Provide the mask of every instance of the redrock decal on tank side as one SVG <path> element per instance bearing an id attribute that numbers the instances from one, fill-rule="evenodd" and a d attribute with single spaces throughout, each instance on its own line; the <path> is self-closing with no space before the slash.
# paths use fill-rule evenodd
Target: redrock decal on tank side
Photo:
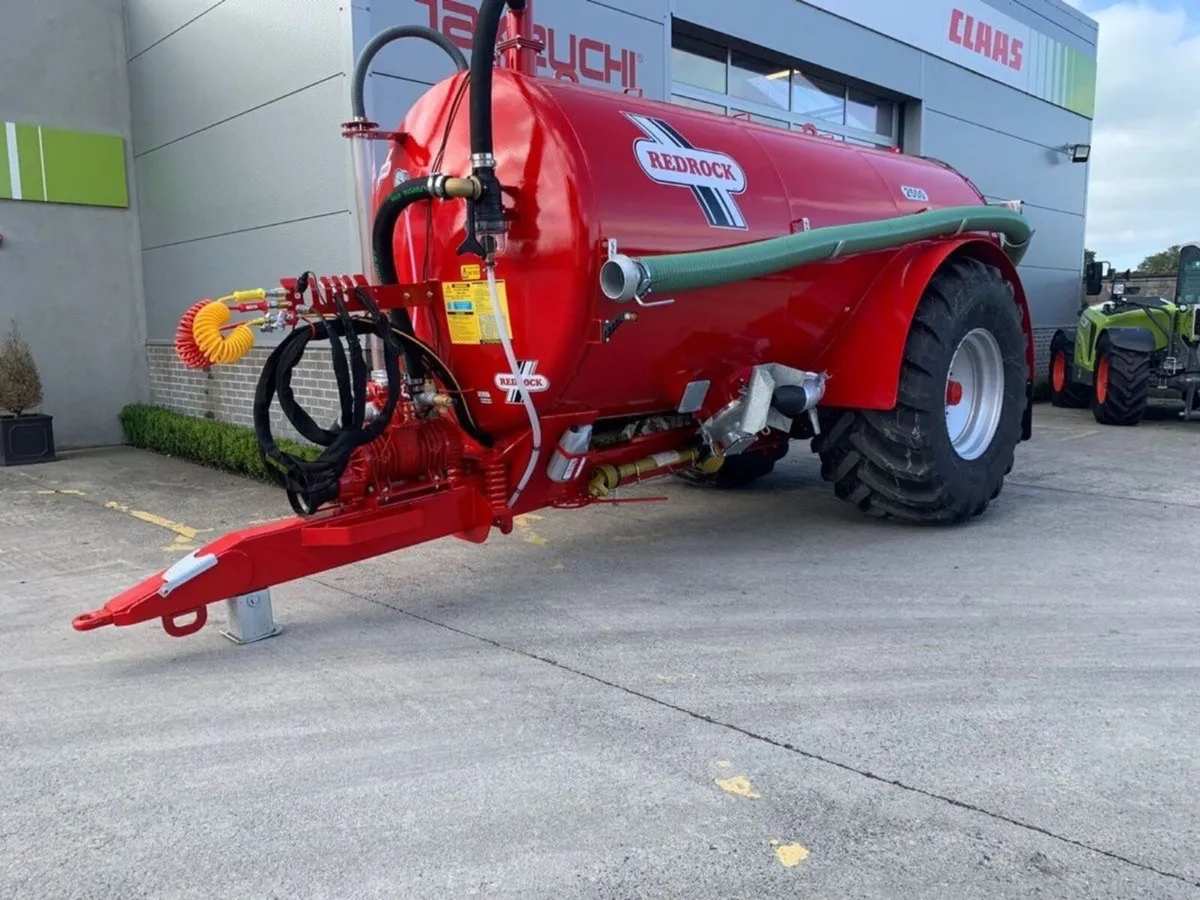
<path id="1" fill-rule="evenodd" d="M 646 136 L 635 141 L 634 150 L 640 167 L 656 183 L 690 188 L 710 225 L 715 228 L 744 230 L 749 227 L 733 195 L 745 192 L 747 181 L 744 171 L 736 161 L 724 153 L 696 148 L 673 126 L 663 120 L 628 112 L 624 113 Z"/>

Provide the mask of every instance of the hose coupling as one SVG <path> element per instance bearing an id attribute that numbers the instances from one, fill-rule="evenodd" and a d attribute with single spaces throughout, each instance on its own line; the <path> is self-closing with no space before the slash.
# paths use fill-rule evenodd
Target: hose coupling
<path id="1" fill-rule="evenodd" d="M 473 175 L 465 178 L 451 177 L 440 174 L 433 174 L 428 177 L 427 186 L 430 194 L 438 199 L 444 200 L 451 199 L 465 199 L 474 200 L 479 198 L 483 192 L 483 185 L 479 178 Z"/>
<path id="2" fill-rule="evenodd" d="M 644 296 L 647 292 L 650 284 L 649 274 L 642 265 L 632 258 L 623 254 L 611 254 L 602 267 L 600 277 L 602 291 L 608 299 L 618 302 L 627 302 Z"/>

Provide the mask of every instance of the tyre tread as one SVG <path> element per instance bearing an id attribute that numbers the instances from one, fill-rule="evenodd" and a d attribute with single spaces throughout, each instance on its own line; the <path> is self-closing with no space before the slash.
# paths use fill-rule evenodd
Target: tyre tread
<path id="1" fill-rule="evenodd" d="M 1004 476 L 1010 472 L 1014 461 L 1013 446 L 1001 447 L 993 469 L 1001 475 L 982 489 L 957 497 L 949 489 L 928 449 L 930 416 L 941 414 L 944 402 L 933 371 L 952 345 L 951 329 L 958 311 L 979 291 L 1008 286 L 998 269 L 969 257 L 960 257 L 944 265 L 930 282 L 914 316 L 902 361 L 897 404 L 890 411 L 822 410 L 822 432 L 811 441 L 812 450 L 821 458 L 821 478 L 833 484 L 835 495 L 869 516 L 919 524 L 956 524 L 982 514 L 999 494 Z M 1011 310 L 1019 330 L 1019 312 L 1014 304 Z"/>

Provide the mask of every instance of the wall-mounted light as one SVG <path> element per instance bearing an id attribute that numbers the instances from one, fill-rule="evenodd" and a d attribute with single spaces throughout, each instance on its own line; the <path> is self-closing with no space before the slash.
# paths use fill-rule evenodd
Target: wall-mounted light
<path id="1" fill-rule="evenodd" d="M 1067 145 L 1064 149 L 1070 157 L 1072 163 L 1088 163 L 1091 148 L 1090 144 L 1075 144 L 1073 145 Z"/>

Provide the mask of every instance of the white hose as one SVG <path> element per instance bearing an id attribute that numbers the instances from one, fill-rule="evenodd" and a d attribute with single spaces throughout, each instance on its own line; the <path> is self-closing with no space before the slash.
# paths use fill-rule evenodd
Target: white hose
<path id="1" fill-rule="evenodd" d="M 522 389 L 522 377 L 512 344 L 508 321 L 500 301 L 495 277 L 494 266 L 490 265 L 487 268 L 487 277 L 492 307 L 498 324 L 501 343 L 508 363 L 529 418 L 532 435 L 532 445 L 528 463 L 522 476 L 508 502 L 510 508 L 514 507 L 521 494 L 528 483 L 536 467 L 540 457 L 542 436 L 539 418 L 533 403 L 530 391 Z"/>

